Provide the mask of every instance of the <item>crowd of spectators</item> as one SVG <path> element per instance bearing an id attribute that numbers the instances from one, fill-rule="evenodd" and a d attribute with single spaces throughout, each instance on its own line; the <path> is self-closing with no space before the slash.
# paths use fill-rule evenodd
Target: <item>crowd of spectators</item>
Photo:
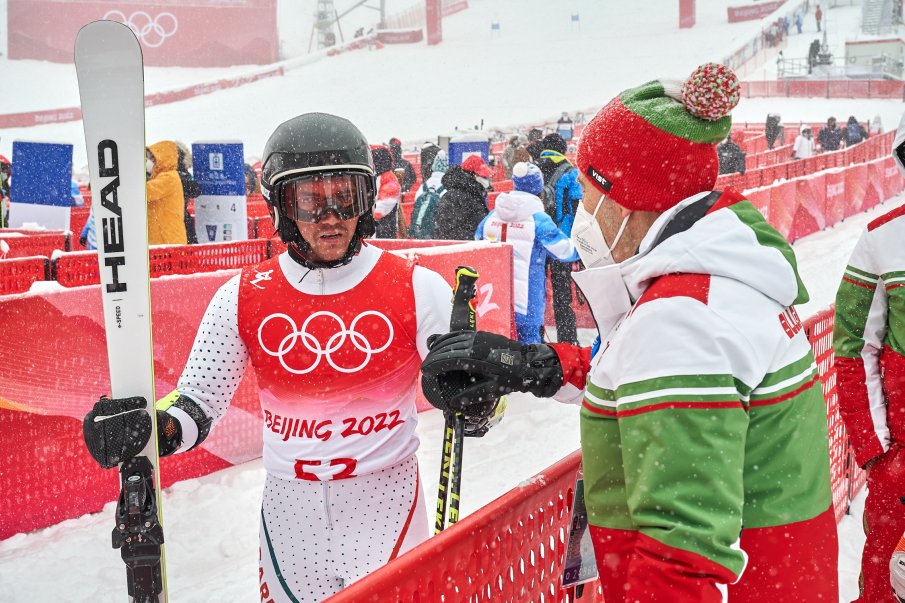
<path id="1" fill-rule="evenodd" d="M 836 151 L 856 145 L 883 131 L 880 116 L 875 116 L 866 128 L 853 114 L 847 120 L 843 127 L 839 126 L 835 117 L 830 116 L 815 136 L 810 124 L 800 124 L 798 133 L 792 142 L 792 149 L 789 156 L 791 160 L 807 159 L 819 153 Z M 717 148 L 721 174 L 745 173 L 747 154 L 732 138 L 731 133 Z M 768 150 L 773 150 L 786 144 L 785 127 L 779 114 L 770 112 L 766 117 L 764 133 Z"/>

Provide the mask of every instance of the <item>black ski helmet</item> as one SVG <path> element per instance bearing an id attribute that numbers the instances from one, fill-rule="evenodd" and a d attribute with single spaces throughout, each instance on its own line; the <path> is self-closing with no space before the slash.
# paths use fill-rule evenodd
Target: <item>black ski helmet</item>
<path id="1" fill-rule="evenodd" d="M 368 142 L 359 129 L 347 119 L 330 114 L 313 112 L 300 115 L 282 123 L 273 132 L 265 145 L 261 177 L 261 189 L 269 208 L 274 225 L 283 243 L 296 246 L 301 253 L 303 263 L 315 267 L 331 267 L 348 263 L 360 247 L 362 238 L 373 236 L 376 227 L 371 210 L 376 194 L 375 171 Z M 308 243 L 302 238 L 294 222 L 285 216 L 276 196 L 279 192 L 279 183 L 284 179 L 299 175 L 348 171 L 368 175 L 368 188 L 369 209 L 359 217 L 356 234 L 345 256 L 339 260 L 325 264 L 313 264 L 307 260 Z"/>

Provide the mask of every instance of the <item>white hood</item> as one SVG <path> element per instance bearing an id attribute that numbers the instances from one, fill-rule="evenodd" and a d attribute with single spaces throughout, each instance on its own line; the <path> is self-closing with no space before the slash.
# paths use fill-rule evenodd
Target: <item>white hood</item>
<path id="1" fill-rule="evenodd" d="M 494 210 L 499 218 L 506 222 L 519 222 L 528 221 L 536 213 L 544 211 L 542 201 L 535 195 L 521 191 L 510 191 L 512 192 L 501 193 L 497 198 L 495 203 Z"/>

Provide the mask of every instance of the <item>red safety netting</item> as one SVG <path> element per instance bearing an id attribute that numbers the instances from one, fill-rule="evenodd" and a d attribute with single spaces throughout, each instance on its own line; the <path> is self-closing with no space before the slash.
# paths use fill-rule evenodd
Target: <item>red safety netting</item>
<path id="1" fill-rule="evenodd" d="M 269 241 L 265 239 L 249 239 L 251 240 L 194 245 L 153 246 L 149 250 L 150 274 L 152 278 L 172 274 L 190 274 L 225 269 L 237 268 L 261 262 L 269 256 Z M 84 251 L 62 254 L 53 261 L 52 277 L 63 285 L 69 287 L 99 284 L 99 270 L 96 251 Z"/>
<path id="2" fill-rule="evenodd" d="M 866 473 L 859 468 L 855 462 L 846 431 L 839 412 L 839 405 L 834 362 L 833 341 L 834 312 L 831 307 L 804 321 L 803 326 L 813 349 L 827 407 L 831 477 L 835 514 L 837 523 L 847 511 L 852 498 L 866 483 Z"/>
<path id="3" fill-rule="evenodd" d="M 99 510 L 118 493 L 115 472 L 103 472 L 88 456 L 81 434 L 81 419 L 100 395 L 110 392 L 100 289 L 97 285 L 58 289 L 51 292 L 0 296 L 0 314 L 11 328 L 0 329 L 0 350 L 4 350 L 0 397 L 0 433 L 17 433 L 18 438 L 0 438 L 0 458 L 5 459 L 0 475 L 0 539 L 52 525 L 63 520 Z M 215 291 L 238 271 L 222 270 L 151 280 L 155 389 L 159 398 L 174 389 L 183 370 L 203 314 Z M 380 243 L 414 262 L 437 272 L 451 285 L 458 264 L 472 265 L 481 273 L 475 306 L 483 329 L 505 334 L 512 334 L 512 247 L 479 242 L 410 242 L 388 241 Z M 163 487 L 261 456 L 262 427 L 256 380 L 252 370 L 243 377 L 227 414 L 210 437 L 196 450 L 164 459 L 161 471 Z M 77 258 L 97 276 L 97 259 L 94 251 L 65 254 L 69 258 Z M 430 407 L 420 394 L 416 403 L 419 411 Z M 195 245 L 193 252 L 229 244 Z M 270 245 L 267 239 L 251 242 L 261 250 Z M 153 248 L 166 253 L 182 246 Z M 221 261 L 195 257 L 191 261 Z"/>
<path id="4" fill-rule="evenodd" d="M 54 251 L 69 251 L 70 233 L 62 231 L 32 231 L 20 229 L 0 229 L 0 240 L 4 241 L 9 247 L 9 251 L 4 255 L 7 259 L 11 258 L 37 256 L 51 257 Z"/>
<path id="5" fill-rule="evenodd" d="M 743 97 L 751 98 L 762 97 L 840 98 L 869 98 L 905 100 L 905 82 L 890 80 L 858 80 L 854 79 L 840 80 L 797 80 L 788 79 L 773 81 L 753 81 L 741 83 L 741 93 Z"/>
<path id="6" fill-rule="evenodd" d="M 11 259 L 0 259 L 0 295 L 13 294 L 28 291 L 32 283 L 48 279 L 50 268 L 50 260 L 45 257 L 24 257 Z"/>
<path id="7" fill-rule="evenodd" d="M 528 481 L 526 486 L 514 489 L 447 530 L 329 599 L 329 603 L 424 603 L 442 600 L 446 603 L 476 603 L 495 601 L 574 601 L 571 591 L 560 590 L 563 563 L 575 482 L 580 462 L 579 450 Z M 837 523 L 848 509 L 852 497 L 864 484 L 865 474 L 854 465 L 844 426 L 839 415 L 832 344 L 833 310 L 828 309 L 807 320 L 804 329 L 813 348 L 827 406 L 832 490 Z M 604 601 L 595 581 L 588 584 L 581 601 Z"/>
<path id="8" fill-rule="evenodd" d="M 447 603 L 474 603 L 508 601 L 543 601 L 556 603 L 576 601 L 571 592 L 560 589 L 566 541 L 581 452 L 575 452 L 519 487 L 509 492 L 442 533 L 329 599 L 330 603 L 423 603 L 443 601 Z M 579 601 L 591 603 L 604 601 L 595 586 L 590 584 Z"/>

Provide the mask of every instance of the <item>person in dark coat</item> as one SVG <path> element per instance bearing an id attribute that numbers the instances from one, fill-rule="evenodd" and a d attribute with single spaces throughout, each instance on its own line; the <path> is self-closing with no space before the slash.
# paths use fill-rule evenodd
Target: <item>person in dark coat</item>
<path id="1" fill-rule="evenodd" d="M 485 199 L 490 187 L 491 170 L 478 155 L 473 155 L 465 160 L 461 165 L 451 165 L 441 181 L 446 191 L 437 205 L 435 216 L 436 224 L 435 237 L 439 239 L 460 240 L 474 240 L 476 231 L 488 211 Z"/>
<path id="2" fill-rule="evenodd" d="M 540 154 L 544 149 L 542 141 L 543 137 L 543 132 L 537 128 L 532 128 L 528 134 L 528 140 L 527 149 L 531 157 L 532 162 L 536 162 Z"/>
<path id="3" fill-rule="evenodd" d="M 745 164 L 746 155 L 737 144 L 733 141 L 730 133 L 722 144 L 717 146 L 717 152 L 720 166 L 719 170 L 719 174 L 745 173 L 746 163 Z"/>
<path id="4" fill-rule="evenodd" d="M 826 126 L 822 128 L 818 134 L 817 140 L 820 145 L 823 152 L 839 150 L 842 146 L 843 136 L 843 131 L 837 126 L 836 117 L 829 117 L 826 123 Z"/>
<path id="5" fill-rule="evenodd" d="M 410 162 L 403 158 L 401 142 L 398 138 L 392 138 L 389 142 L 389 148 L 392 155 L 394 170 L 404 170 L 400 183 L 403 193 L 409 191 L 418 180 L 417 175 Z"/>
<path id="6" fill-rule="evenodd" d="M 778 139 L 782 140 L 783 128 L 781 121 L 781 117 L 779 114 L 771 113 L 767 115 L 765 127 L 765 135 L 767 143 L 769 149 L 773 150 L 776 140 Z"/>
<path id="7" fill-rule="evenodd" d="M 439 146 L 429 141 L 423 144 L 420 153 L 420 167 L 421 181 L 425 182 L 431 177 L 433 170 L 433 162 L 439 151 L 441 150 Z"/>
<path id="8" fill-rule="evenodd" d="M 197 244 L 198 242 L 195 230 L 195 219 L 193 215 L 188 212 L 188 205 L 189 201 L 197 198 L 202 194 L 201 187 L 194 179 L 190 171 L 192 166 L 192 162 L 191 155 L 182 143 L 177 143 L 177 172 L 180 178 L 182 184 L 184 201 L 185 205 L 184 210 L 184 221 L 187 239 L 187 244 Z"/>
<path id="9" fill-rule="evenodd" d="M 864 126 L 859 123 L 855 116 L 849 116 L 846 127 L 844 131 L 846 146 L 852 146 L 868 139 L 868 133 Z"/>

